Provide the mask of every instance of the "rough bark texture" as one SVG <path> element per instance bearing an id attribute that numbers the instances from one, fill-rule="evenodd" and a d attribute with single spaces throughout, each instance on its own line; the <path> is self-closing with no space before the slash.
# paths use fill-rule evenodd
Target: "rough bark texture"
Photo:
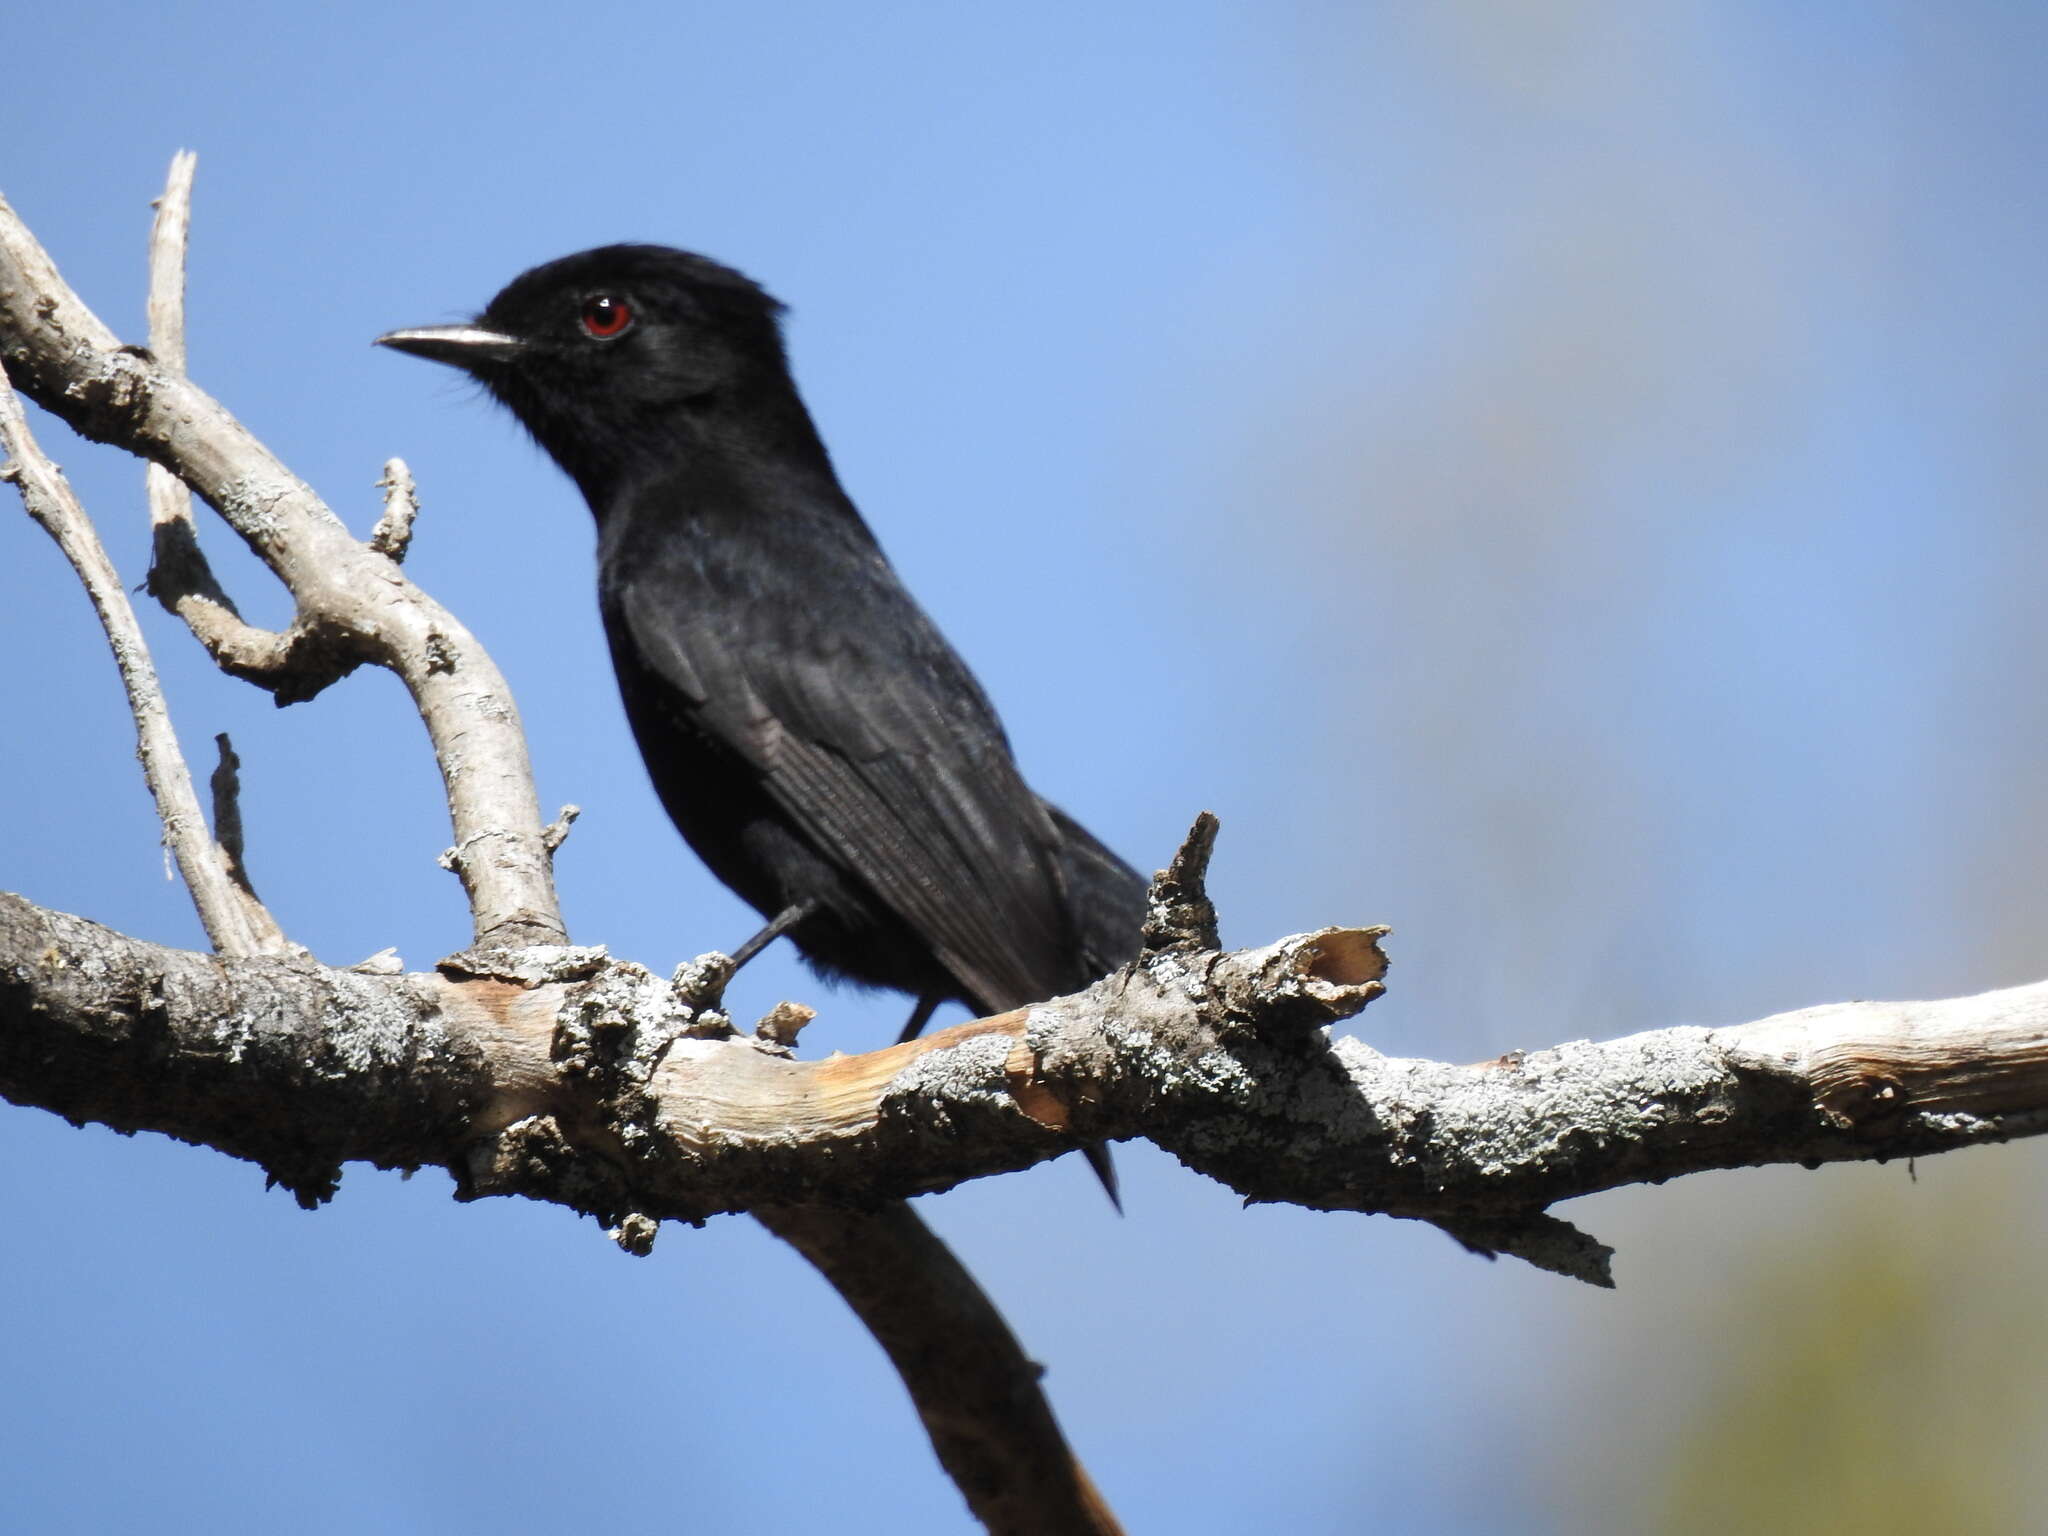
<path id="1" fill-rule="evenodd" d="M 167 1133 L 257 1161 L 307 1202 L 324 1197 L 345 1161 L 450 1167 L 465 1197 L 515 1193 L 587 1211 L 632 1241 L 658 1221 L 804 1204 L 858 1209 L 1038 1162 L 1089 1138 L 1145 1136 L 1251 1199 L 1426 1219 L 1475 1247 L 1606 1284 L 1608 1251 L 1545 1211 L 1552 1202 L 1625 1184 L 1738 1165 L 1919 1156 L 2048 1128 L 2048 983 L 1931 1004 L 1838 1004 L 1725 1029 L 1675 1028 L 1460 1065 L 1386 1057 L 1323 1028 L 1376 995 L 1383 963 L 1373 930 L 1331 930 L 1244 952 L 1165 950 L 1083 993 L 866 1054 L 806 1061 L 691 1004 L 672 984 L 593 949 L 534 949 L 505 955 L 492 973 L 365 975 L 287 959 L 228 960 L 163 949 L 7 896 L 0 899 L 0 1093 L 68 1116 Z"/>
<path id="2" fill-rule="evenodd" d="M 79 1024 L 83 1060 L 54 1051 L 44 1080 L 52 1106 L 126 1125 L 151 1124 L 261 1160 L 305 1202 L 318 1202 L 369 1129 L 372 1160 L 474 1162 L 496 1179 L 520 1167 L 593 1212 L 620 1206 L 616 1236 L 629 1249 L 652 1242 L 655 1220 L 619 1204 L 642 1127 L 631 1112 L 674 1005 L 632 1025 L 643 1054 L 619 1062 L 605 999 L 618 989 L 639 996 L 651 979 L 568 950 L 550 863 L 577 809 L 541 828 L 524 737 L 505 682 L 472 636 L 400 573 L 418 504 L 403 463 L 386 463 L 384 516 L 361 544 L 227 412 L 183 378 L 182 284 L 193 162 L 175 160 L 151 248 L 151 354 L 123 347 L 68 288 L 31 234 L 0 200 L 0 356 L 32 397 L 85 433 L 149 458 L 154 557 L 147 588 L 188 626 L 223 670 L 268 689 L 280 704 L 311 698 L 367 661 L 399 674 L 428 728 L 456 836 L 442 862 L 463 879 L 478 948 L 443 970 L 468 980 L 450 999 L 432 978 L 364 993 L 354 979 L 366 971 L 390 979 L 397 964 L 381 956 L 352 972 L 290 975 L 197 973 L 81 936 L 52 916 L 37 967 L 104 966 L 106 1014 Z M 774 1228 L 812 1259 L 889 1349 L 946 1469 L 993 1533 L 1117 1536 L 1120 1529 L 1067 1446 L 1036 1377 L 990 1299 L 906 1207 L 884 1203 L 856 1213 L 783 1210 Z M 476 1115 L 518 1100 L 517 1048 L 487 1054 L 479 1077 L 460 1030 L 441 1030 L 435 1010 L 480 1015 L 489 1036 L 492 1003 L 563 977 L 585 982 L 561 1031 L 546 1033 L 573 1091 L 561 1114 L 501 1128 Z M 233 776 L 226 739 L 215 799 L 223 846 L 215 847 L 194 809 L 160 800 L 173 841 L 182 825 L 204 868 L 191 885 L 223 955 L 299 954 L 270 924 L 257 943 L 242 931 L 244 910 L 267 921 L 231 847 Z M 204 558 L 186 495 L 164 471 L 207 498 L 292 592 L 298 611 L 281 633 L 245 623 Z M 299 1121 L 298 1101 L 311 1084 L 354 1077 L 366 1122 L 352 1130 L 321 1112 Z M 8 437 L 32 512 L 49 507 L 25 426 Z M 152 686 L 139 689 L 120 634 L 113 635 L 145 742 L 162 700 Z M 96 1053 L 167 1095 L 91 1086 Z M 63 985 L 31 988 L 26 1015 L 63 1017 Z M 277 1094 L 267 1106 L 232 1080 L 250 1065 Z M 590 1132 L 574 1158 L 557 1154 L 562 1124 Z M 119 582 L 106 569 L 93 589 L 127 613 Z M 33 1053 L 46 1042 L 32 1029 L 0 1049 Z M 584 1125 L 593 1092 L 609 1109 L 593 1130 Z M 506 946 L 555 945 L 534 962 Z M 160 991 L 195 1005 L 188 1013 L 161 1006 Z M 792 1039 L 802 1010 L 791 1010 L 777 1031 Z M 708 996 L 700 986 L 686 1013 L 693 1025 Z M 173 1015 L 197 1027 L 154 1035 Z M 505 1135 L 474 1143 L 478 1125 Z M 413 1092 L 393 1086 L 424 1070 Z"/>
<path id="3" fill-rule="evenodd" d="M 1430 1220 L 1472 1247 L 1608 1284 L 1608 1251 L 1546 1210 L 1567 1196 L 1709 1168 L 1921 1154 L 2038 1131 L 2048 1124 L 2048 984 L 1933 1004 L 1840 1004 L 1723 1030 L 1674 1029 L 1461 1065 L 1391 1059 L 1327 1030 L 1381 991 L 1380 930 L 1331 929 L 1250 951 L 1222 953 L 1202 877 L 1216 826 L 1205 817 L 1154 889 L 1141 961 L 1084 992 L 861 1056 L 799 1061 L 791 1048 L 808 1012 L 791 1006 L 743 1034 L 715 1007 L 714 964 L 683 986 L 566 940 L 549 862 L 574 810 L 543 829 L 510 692 L 474 638 L 399 571 L 416 505 L 402 465 L 388 467 L 386 516 L 364 544 L 232 417 L 182 375 L 174 310 L 192 167 L 182 161 L 168 192 L 155 262 L 161 360 L 117 343 L 0 200 L 0 360 L 28 395 L 82 432 L 160 463 L 211 504 L 294 593 L 297 616 L 276 634 L 243 622 L 207 567 L 182 496 L 157 477 L 155 595 L 185 620 L 223 668 L 291 701 L 311 697 L 365 661 L 400 674 L 426 722 L 446 788 L 478 945 L 425 975 L 336 969 L 236 938 L 217 957 L 166 949 L 0 894 L 0 1095 L 84 1121 L 162 1132 L 257 1162 L 310 1206 L 331 1195 L 344 1162 L 449 1167 L 462 1197 L 523 1194 L 596 1215 L 628 1249 L 644 1251 L 663 1221 L 750 1210 L 821 1269 L 891 1356 L 948 1471 L 989 1530 L 1019 1536 L 1116 1536 L 1118 1525 L 1063 1441 L 1030 1362 L 975 1282 L 900 1200 L 1102 1140 L 1144 1135 L 1249 1198 Z"/>

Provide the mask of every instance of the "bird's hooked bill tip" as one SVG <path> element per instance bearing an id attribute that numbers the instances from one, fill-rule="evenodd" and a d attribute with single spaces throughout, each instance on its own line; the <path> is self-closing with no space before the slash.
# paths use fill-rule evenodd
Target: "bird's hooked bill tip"
<path id="1" fill-rule="evenodd" d="M 509 361 L 526 347 L 526 342 L 521 338 L 472 326 L 459 325 L 396 330 L 378 337 L 373 344 L 461 367 L 472 367 L 479 363 Z"/>

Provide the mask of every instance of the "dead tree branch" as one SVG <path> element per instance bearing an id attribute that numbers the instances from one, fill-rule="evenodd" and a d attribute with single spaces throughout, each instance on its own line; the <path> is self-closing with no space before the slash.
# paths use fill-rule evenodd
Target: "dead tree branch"
<path id="1" fill-rule="evenodd" d="M 271 690 L 281 704 L 308 698 L 352 671 L 358 660 L 302 617 L 282 634 L 246 623 L 218 581 L 201 547 L 187 488 L 161 463 L 149 463 L 146 476 L 152 526 L 152 560 L 144 586 L 159 604 L 182 619 L 218 665 L 231 675 Z M 195 154 L 182 150 L 174 157 L 151 233 L 148 314 L 150 354 L 165 373 L 183 377 L 187 364 L 184 324 L 185 272 Z"/>
<path id="2" fill-rule="evenodd" d="M 311 697 L 365 661 L 398 672 L 427 726 L 447 794 L 456 841 L 443 860 L 461 876 L 471 904 L 476 947 L 444 966 L 488 990 L 579 974 L 589 952 L 566 950 L 550 862 L 575 811 L 543 829 L 517 712 L 497 668 L 461 625 L 399 573 L 418 505 L 402 462 L 386 464 L 386 506 L 369 541 L 358 545 L 316 496 L 176 367 L 122 346 L 68 288 L 26 228 L 0 199 L 0 358 L 20 373 L 25 393 L 91 439 L 113 442 L 170 470 L 211 504 L 294 594 L 298 612 L 282 634 L 245 624 L 204 561 L 184 497 L 161 497 L 151 590 L 190 626 L 224 670 L 270 689 L 280 704 Z M 1068 1449 L 1028 1361 L 987 1296 L 905 1206 L 855 1211 L 781 1207 L 763 1220 L 812 1260 L 889 1349 L 949 1472 L 989 1530 L 1019 1536 L 1120 1536 L 1119 1526 Z M 282 1075 L 267 1080 L 281 1099 L 213 1142 L 199 1122 L 169 1131 L 260 1160 L 303 1200 L 318 1202 L 347 1156 L 315 1133 L 276 1124 L 300 1085 L 337 1068 L 320 1041 L 287 1024 L 266 1056 Z M 182 344 L 176 317 L 191 166 L 184 158 L 174 167 L 153 256 L 163 333 L 172 353 Z M 348 973 L 307 966 L 294 973 L 332 1005 L 375 999 L 355 983 L 395 982 L 394 965 L 379 957 Z M 388 1129 L 413 1112 L 401 1143 L 444 1123 L 431 1102 L 403 1094 L 360 1112 Z M 614 1232 L 624 1247 L 643 1250 L 655 1231 L 652 1218 L 620 1204 Z M 420 1067 L 419 1040 L 402 1031 L 399 1059 L 349 1058 L 389 1084 L 391 1066 Z M 249 1044 L 225 995 L 207 994 L 204 1004 L 235 1038 L 234 1058 Z M 606 1060 L 603 1045 L 568 1055 L 583 1071 Z M 547 1119 L 521 1142 L 545 1161 Z M 212 1103 L 238 1094 L 212 1082 L 199 1096 Z M 35 965 L 60 964 L 55 947 L 39 953 Z M 577 1208 L 597 1210 L 603 1182 Z M 458 1093 L 460 1124 L 476 1108 Z M 614 1083 L 607 1065 L 590 1081 Z"/>
<path id="3" fill-rule="evenodd" d="M 186 570 L 164 580 L 173 607 L 211 613 L 195 627 L 229 671 L 273 689 L 281 703 L 309 698 L 362 661 L 386 666 L 404 681 L 428 729 L 450 804 L 458 872 L 469 896 L 479 945 L 561 942 L 565 937 L 522 732 L 509 689 L 493 662 L 455 617 L 405 578 L 390 557 L 353 538 L 325 504 L 208 394 L 143 351 L 127 347 L 83 304 L 5 200 L 0 198 L 0 358 L 22 392 L 91 440 L 113 443 L 165 467 L 215 509 L 287 586 L 299 606 L 291 627 L 278 637 L 243 624 L 194 561 L 196 539 L 165 539 Z"/>
<path id="4" fill-rule="evenodd" d="M 789 1204 L 857 1209 L 1045 1160 L 1090 1139 L 1145 1136 L 1250 1199 L 1424 1219 L 1477 1247 L 1606 1284 L 1607 1252 L 1546 1211 L 1554 1201 L 1726 1167 L 1913 1157 L 2048 1131 L 2048 982 L 1938 1002 L 1836 1004 L 1720 1029 L 1677 1027 L 1461 1065 L 1386 1057 L 1325 1029 L 1380 991 L 1378 931 L 1334 929 L 1247 951 L 1183 950 L 1155 955 L 1081 993 L 871 1053 L 806 1061 L 691 1006 L 672 983 L 596 950 L 532 949 L 502 975 L 367 975 L 289 959 L 219 960 L 144 943 L 14 897 L 0 897 L 0 1094 L 76 1118 L 165 1133 L 255 1161 L 310 1203 L 327 1195 L 345 1161 L 449 1168 L 463 1198 L 513 1193 L 574 1207 L 617 1229 L 753 1209 L 781 1231 Z M 791 1236 L 807 1253 L 831 1238 Z"/>
<path id="5" fill-rule="evenodd" d="M 184 755 L 179 746 L 154 664 L 125 590 L 90 521 L 61 472 L 39 449 L 4 370 L 0 367 L 0 443 L 10 456 L 0 473 L 0 479 L 15 481 L 29 515 L 53 537 L 80 578 L 102 623 L 120 671 L 137 732 L 139 756 L 170 847 L 212 944 L 224 956 L 280 955 L 292 949 L 273 918 L 233 874 L 228 857 L 209 832 Z"/>
<path id="6" fill-rule="evenodd" d="M 416 487 L 409 468 L 402 459 L 394 457 L 386 461 L 382 475 L 377 484 L 384 493 L 384 508 L 368 540 L 369 548 L 397 564 L 402 562 L 408 550 L 419 505 Z"/>
<path id="7" fill-rule="evenodd" d="M 242 626 L 203 566 L 188 516 L 164 514 L 192 554 L 172 602 L 230 671 L 243 667 L 284 699 L 304 697 L 366 660 L 400 673 L 427 723 L 444 778 L 478 944 L 430 973 L 328 968 L 236 923 L 254 908 L 205 828 L 126 599 L 61 478 L 36 450 L 11 392 L 0 385 L 0 427 L 29 508 L 60 536 L 100 608 L 129 686 L 167 827 L 221 955 L 169 950 L 0 894 L 0 1095 L 77 1119 L 161 1132 L 255 1162 L 309 1206 L 331 1195 L 345 1162 L 449 1168 L 460 1198 L 521 1194 L 594 1215 L 630 1250 L 645 1251 L 663 1222 L 750 1211 L 817 1265 L 891 1354 L 947 1468 L 989 1530 L 1021 1536 L 1113 1535 L 1116 1522 L 1067 1448 L 1026 1357 L 986 1298 L 901 1199 L 1040 1161 L 1088 1142 L 1144 1136 L 1250 1199 L 1428 1220 L 1470 1247 L 1607 1285 L 1610 1252 L 1549 1210 L 1572 1196 L 1709 1169 L 1924 1155 L 2048 1130 L 2048 983 L 1939 1002 L 1831 1005 L 1724 1029 L 1675 1028 L 1460 1065 L 1389 1058 L 1328 1030 L 1382 991 L 1381 929 L 1328 929 L 1249 951 L 1221 951 L 1203 877 L 1216 825 L 1205 816 L 1153 890 L 1140 959 L 1083 992 L 860 1056 L 797 1060 L 792 1043 L 808 1011 L 789 1007 L 743 1034 L 692 985 L 565 942 L 549 861 L 569 818 L 543 829 L 517 718 L 501 677 L 468 633 L 398 571 L 412 505 L 397 471 L 374 543 L 359 543 L 221 407 L 167 364 L 116 343 L 0 201 L 0 358 L 31 397 L 81 430 L 166 465 L 226 518 L 295 594 L 299 614 L 281 636 Z M 165 223 L 183 223 L 175 173 Z"/>
<path id="8" fill-rule="evenodd" d="M 150 242 L 147 320 L 150 350 L 159 365 L 171 374 L 183 375 L 188 370 L 185 337 L 185 277 L 196 154 L 181 150 L 173 157 L 164 193 L 157 201 Z M 149 464 L 145 470 L 152 525 L 157 532 L 180 524 L 189 535 L 193 530 L 189 491 L 162 465 Z"/>

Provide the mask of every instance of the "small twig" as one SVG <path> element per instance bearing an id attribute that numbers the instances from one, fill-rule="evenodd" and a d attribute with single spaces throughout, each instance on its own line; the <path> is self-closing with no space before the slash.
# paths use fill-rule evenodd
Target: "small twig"
<path id="1" fill-rule="evenodd" d="M 249 899 L 257 900 L 246 865 L 244 829 L 239 802 L 240 784 L 239 776 L 240 760 L 234 750 L 228 733 L 222 731 L 215 736 L 218 760 L 209 780 L 213 806 L 214 836 L 225 860 L 229 876 Z"/>
<path id="2" fill-rule="evenodd" d="M 1141 951 L 1147 957 L 1175 949 L 1192 950 L 1217 949 L 1219 942 L 1217 913 L 1206 891 L 1206 873 L 1219 828 L 1218 818 L 1206 810 L 1199 813 L 1168 867 L 1156 875 L 1148 895 L 1148 910 L 1141 937 Z"/>
<path id="3" fill-rule="evenodd" d="M 220 585 L 198 543 L 187 494 L 179 481 L 152 463 L 148 480 L 152 521 L 152 559 L 142 587 L 167 611 L 182 619 L 224 672 L 290 696 L 283 703 L 309 697 L 353 668 L 353 664 L 328 666 L 325 681 L 312 685 L 314 637 L 301 621 L 283 633 L 248 624 Z"/>
<path id="4" fill-rule="evenodd" d="M 773 1045 L 787 1049 L 794 1046 L 802 1029 L 816 1018 L 816 1009 L 785 999 L 778 1003 L 756 1023 L 754 1031 L 756 1037 Z"/>
<path id="5" fill-rule="evenodd" d="M 106 632 L 127 691 L 146 780 L 157 805 L 165 834 L 215 951 L 228 956 L 280 955 L 295 952 L 269 913 L 236 883 L 225 857 L 208 832 L 187 765 L 179 747 L 152 658 L 123 587 L 88 518 L 62 474 L 37 446 L 15 393 L 0 368 L 0 442 L 11 456 L 0 477 L 15 482 L 28 512 L 57 542 L 86 588 Z"/>
<path id="6" fill-rule="evenodd" d="M 543 844 L 550 856 L 558 851 L 568 837 L 571 827 L 581 814 L 580 807 L 574 804 L 565 804 L 560 810 L 556 819 L 545 826 L 542 832 Z"/>
<path id="7" fill-rule="evenodd" d="M 409 468 L 401 458 L 393 457 L 385 462 L 382 477 L 375 484 L 385 492 L 383 511 L 367 542 L 370 549 L 389 558 L 394 564 L 402 563 L 408 549 L 419 504 L 416 488 Z"/>

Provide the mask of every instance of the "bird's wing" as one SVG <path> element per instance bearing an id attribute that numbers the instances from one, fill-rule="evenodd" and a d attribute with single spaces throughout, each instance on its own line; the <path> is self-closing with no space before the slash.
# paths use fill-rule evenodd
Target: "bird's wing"
<path id="1" fill-rule="evenodd" d="M 1023 783 L 994 710 L 967 669 L 872 546 L 841 552 L 878 569 L 834 572 L 797 592 L 772 579 L 744 601 L 679 602 L 691 582 L 627 575 L 612 586 L 613 603 L 640 657 L 674 692 L 691 725 L 728 746 L 756 771 L 773 800 L 833 863 L 857 877 L 916 934 L 980 1004 L 997 1009 L 1039 999 L 1082 981 L 1057 861 L 1060 835 L 1043 802 Z"/>
<path id="2" fill-rule="evenodd" d="M 1055 804 L 1043 802 L 1060 838 L 1059 869 L 1066 902 L 1089 975 L 1102 975 L 1132 959 L 1137 950 L 1147 913 L 1149 882 Z"/>

